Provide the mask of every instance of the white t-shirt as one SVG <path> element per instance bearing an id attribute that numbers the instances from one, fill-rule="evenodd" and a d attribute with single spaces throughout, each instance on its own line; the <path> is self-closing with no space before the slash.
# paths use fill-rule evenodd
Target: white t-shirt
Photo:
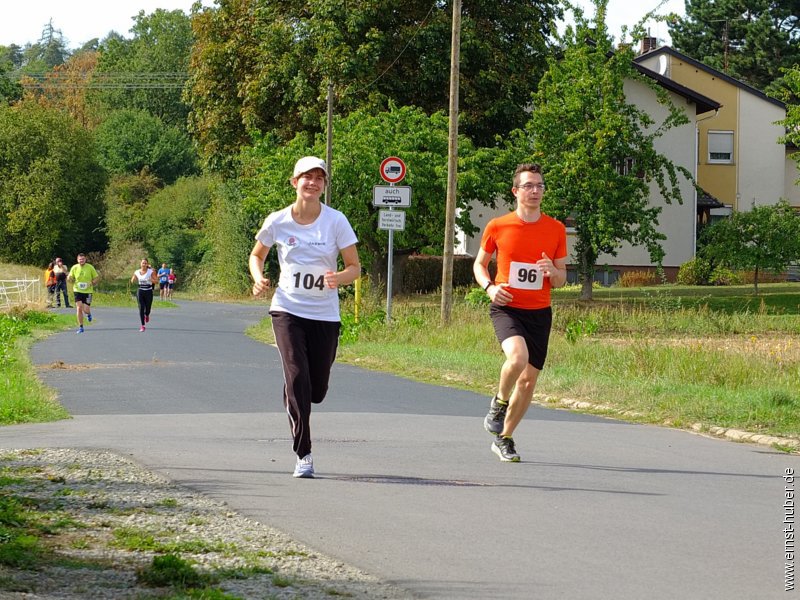
<path id="1" fill-rule="evenodd" d="M 139 288 L 146 290 L 153 289 L 152 276 L 152 268 L 148 268 L 144 274 L 141 273 L 140 269 L 137 269 L 134 274 L 137 277 L 138 281 Z"/>
<path id="2" fill-rule="evenodd" d="M 338 291 L 324 285 L 324 276 L 327 271 L 337 272 L 337 259 L 341 250 L 357 243 L 356 235 L 343 213 L 323 204 L 319 216 L 313 223 L 306 225 L 298 224 L 291 216 L 291 206 L 270 214 L 255 237 L 266 247 L 276 245 L 281 273 L 269 310 L 285 312 L 304 318 L 325 321 L 340 321 Z"/>

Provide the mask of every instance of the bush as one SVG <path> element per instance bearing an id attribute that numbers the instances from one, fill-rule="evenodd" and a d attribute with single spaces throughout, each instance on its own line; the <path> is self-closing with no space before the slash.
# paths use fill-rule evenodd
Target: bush
<path id="1" fill-rule="evenodd" d="M 659 282 L 655 273 L 651 271 L 625 271 L 620 277 L 617 282 L 617 286 L 627 288 L 640 287 L 657 285 Z"/>
<path id="2" fill-rule="evenodd" d="M 465 300 L 468 305 L 477 307 L 489 305 L 492 301 L 486 291 L 479 287 L 473 287 L 465 294 Z"/>
<path id="3" fill-rule="evenodd" d="M 719 286 L 742 285 L 742 279 L 741 275 L 726 267 L 718 266 L 713 271 L 708 281 L 713 285 Z"/>
<path id="4" fill-rule="evenodd" d="M 441 288 L 443 263 L 443 258 L 439 256 L 413 255 L 408 257 L 402 271 L 401 288 L 402 293 L 426 293 L 435 291 Z M 474 260 L 471 256 L 455 256 L 453 260 L 453 287 L 465 287 L 474 284 L 472 268 Z"/>
<path id="5" fill-rule="evenodd" d="M 683 285 L 708 285 L 711 274 L 711 267 L 708 261 L 701 258 L 696 257 L 680 266 L 677 276 L 677 283 Z"/>

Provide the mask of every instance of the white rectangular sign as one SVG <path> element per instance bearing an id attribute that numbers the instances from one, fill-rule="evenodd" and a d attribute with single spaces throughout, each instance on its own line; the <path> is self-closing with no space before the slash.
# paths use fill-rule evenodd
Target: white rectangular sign
<path id="1" fill-rule="evenodd" d="M 405 211 L 385 210 L 379 210 L 379 222 L 378 226 L 380 230 L 399 230 L 401 231 L 405 229 Z"/>
<path id="2" fill-rule="evenodd" d="M 411 186 L 374 186 L 373 191 L 373 206 L 386 206 L 406 208 L 411 207 Z"/>

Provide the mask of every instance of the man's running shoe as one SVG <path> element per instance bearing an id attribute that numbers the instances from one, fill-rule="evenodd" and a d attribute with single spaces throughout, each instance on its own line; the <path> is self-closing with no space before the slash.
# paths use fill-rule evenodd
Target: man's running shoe
<path id="1" fill-rule="evenodd" d="M 314 478 L 314 471 L 312 455 L 309 452 L 305 457 L 297 459 L 296 466 L 293 475 L 296 478 Z"/>
<path id="2" fill-rule="evenodd" d="M 508 407 L 508 403 L 499 399 L 496 395 L 491 400 L 489 411 L 484 421 L 484 426 L 487 432 L 496 436 L 502 433 L 506 414 Z"/>
<path id="3" fill-rule="evenodd" d="M 79 326 L 78 330 L 75 332 L 79 334 L 84 333 L 84 328 L 83 326 Z"/>
<path id="4" fill-rule="evenodd" d="M 90 312 L 88 315 L 87 313 L 87 318 L 90 323 L 92 322 L 92 315 Z"/>
<path id="5" fill-rule="evenodd" d="M 516 453 L 514 442 L 514 440 L 510 437 L 497 436 L 491 447 L 492 451 L 499 457 L 501 461 L 508 462 L 520 462 L 520 455 Z"/>

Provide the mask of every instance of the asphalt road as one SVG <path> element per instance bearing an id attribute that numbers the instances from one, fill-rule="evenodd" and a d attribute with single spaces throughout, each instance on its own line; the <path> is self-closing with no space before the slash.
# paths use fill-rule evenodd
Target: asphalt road
<path id="1" fill-rule="evenodd" d="M 69 447 L 113 449 L 191 488 L 223 500 L 239 512 L 288 533 L 308 545 L 405 588 L 418 597 L 444 599 L 679 599 L 784 598 L 785 468 L 800 469 L 799 459 L 757 446 L 710 439 L 689 433 L 533 407 L 515 435 L 523 463 L 503 464 L 489 450 L 491 439 L 481 426 L 489 399 L 481 395 L 413 382 L 344 365 L 335 365 L 329 396 L 312 416 L 316 480 L 291 478 L 294 461 L 281 400 L 282 379 L 277 351 L 243 335 L 244 328 L 266 315 L 266 306 L 180 302 L 180 308 L 156 310 L 146 333 L 139 333 L 135 310 L 95 307 L 96 320 L 82 336 L 67 330 L 34 345 L 32 359 L 74 419 L 53 423 L 0 428 L 0 448 Z"/>

